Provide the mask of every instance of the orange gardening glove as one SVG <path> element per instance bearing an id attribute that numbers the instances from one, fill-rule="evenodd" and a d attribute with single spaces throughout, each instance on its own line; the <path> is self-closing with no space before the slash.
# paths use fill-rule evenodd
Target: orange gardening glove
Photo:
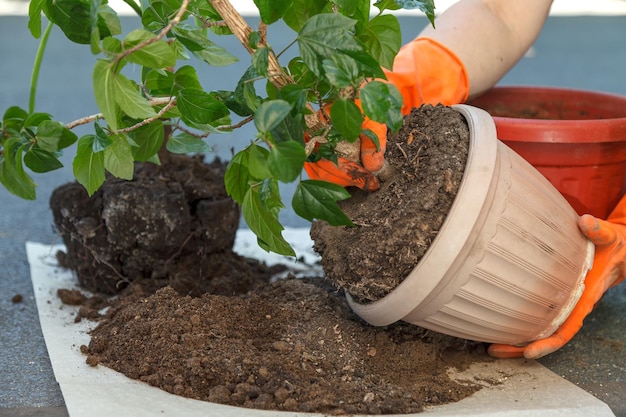
<path id="1" fill-rule="evenodd" d="M 626 274 L 626 197 L 625 195 L 606 221 L 598 219 L 588 214 L 581 216 L 578 223 L 580 229 L 596 246 L 594 261 L 592 268 L 588 273 L 585 279 L 585 289 L 580 299 L 569 316 L 553 335 L 546 338 L 532 342 L 526 346 L 520 347 L 498 344 L 493 344 L 489 347 L 488 351 L 491 356 L 499 358 L 508 358 L 523 357 L 531 359 L 536 359 L 556 351 L 569 342 L 582 326 L 585 318 L 593 309 L 607 290 L 623 281 Z"/>
<path id="2" fill-rule="evenodd" d="M 464 66 L 460 60 L 448 49 L 434 40 L 427 38 L 417 38 L 402 48 L 396 57 L 392 71 L 385 70 L 388 81 L 398 88 L 404 100 L 402 112 L 405 116 L 413 109 L 425 103 L 450 105 L 464 102 L 468 98 L 469 84 Z M 340 157 L 338 163 L 323 159 L 314 163 L 305 162 L 305 169 L 311 179 L 323 180 L 343 186 L 355 186 L 368 191 L 376 191 L 380 185 L 374 174 L 383 167 L 387 130 L 386 125 L 366 119 L 362 127 L 373 131 L 378 136 L 380 145 L 378 149 L 373 141 L 363 134 L 360 138 L 360 164 Z"/>

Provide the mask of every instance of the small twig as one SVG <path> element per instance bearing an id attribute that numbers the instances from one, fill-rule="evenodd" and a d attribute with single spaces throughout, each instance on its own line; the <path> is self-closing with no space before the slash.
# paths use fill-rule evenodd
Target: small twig
<path id="1" fill-rule="evenodd" d="M 409 161 L 409 159 L 407 154 L 404 150 L 399 143 L 395 143 L 395 144 L 397 147 L 401 152 L 404 156 L 407 161 Z"/>
<path id="2" fill-rule="evenodd" d="M 93 115 L 87 116 L 66 124 L 66 128 L 70 130 L 78 126 L 87 124 L 92 122 L 98 119 L 104 119 L 104 115 L 102 113 L 98 113 Z M 175 99 L 168 97 L 164 97 L 160 98 L 154 98 L 149 100 L 149 104 L 152 106 L 156 106 L 165 104 L 166 106 L 173 102 L 175 105 Z M 157 119 L 155 118 L 150 121 Z"/>
<path id="3" fill-rule="evenodd" d="M 193 233 L 189 233 L 188 235 L 183 242 L 176 252 L 165 261 L 164 265 L 167 265 L 177 257 L 181 254 L 183 249 L 194 235 Z"/>
<path id="4" fill-rule="evenodd" d="M 197 133 L 183 126 L 176 124 L 175 123 L 175 128 L 195 138 L 199 139 L 203 139 L 207 137 L 211 134 L 211 132 Z"/>
<path id="5" fill-rule="evenodd" d="M 215 128 L 221 130 L 227 131 L 228 130 L 232 130 L 240 127 L 248 123 L 254 119 L 253 115 L 248 117 L 235 124 L 231 125 L 222 125 Z M 209 136 L 212 132 L 197 133 L 183 126 L 176 124 L 175 128 L 184 132 L 194 137 L 199 139 L 203 139 Z"/>
<path id="6" fill-rule="evenodd" d="M 248 123 L 254 120 L 254 116 L 248 116 L 248 117 L 235 124 L 229 125 L 222 125 L 217 127 L 217 129 L 222 130 L 231 130 L 236 129 L 243 126 Z"/>
<path id="7" fill-rule="evenodd" d="M 116 56 L 115 61 L 116 65 L 124 58 L 129 55 L 143 48 L 164 38 L 174 26 L 178 24 L 181 20 L 184 14 L 187 10 L 190 0 L 183 0 L 180 8 L 175 16 L 163 29 L 159 34 L 152 38 L 140 43 L 129 49 L 128 49 Z"/>
<path id="8" fill-rule="evenodd" d="M 66 124 L 66 128 L 71 130 L 72 129 L 78 126 L 90 123 L 98 119 L 104 118 L 103 114 L 102 113 L 99 113 L 92 115 L 81 118 L 74 121 Z"/>
<path id="9" fill-rule="evenodd" d="M 126 133 L 137 129 L 150 123 L 155 120 L 160 118 L 170 109 L 176 104 L 176 98 L 171 98 L 169 102 L 154 116 L 146 119 L 140 122 L 139 122 L 132 126 L 117 130 L 121 133 Z"/>

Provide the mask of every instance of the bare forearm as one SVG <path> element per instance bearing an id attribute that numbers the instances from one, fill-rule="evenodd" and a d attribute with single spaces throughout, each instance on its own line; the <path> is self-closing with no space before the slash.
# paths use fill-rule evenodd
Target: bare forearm
<path id="1" fill-rule="evenodd" d="M 442 43 L 455 53 L 465 65 L 470 84 L 470 97 L 476 96 L 495 85 L 515 64 L 525 53 L 539 34 L 549 12 L 552 0 L 529 0 L 521 2 L 509 0 L 462 0 L 452 6 L 435 20 L 436 28 L 426 27 L 420 35 L 432 38 Z"/>

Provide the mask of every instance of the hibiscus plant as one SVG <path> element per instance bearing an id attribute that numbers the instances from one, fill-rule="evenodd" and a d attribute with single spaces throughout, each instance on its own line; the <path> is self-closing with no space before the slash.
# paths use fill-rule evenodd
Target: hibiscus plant
<path id="1" fill-rule="evenodd" d="M 13 106 L 4 110 L 0 126 L 0 182 L 12 193 L 26 199 L 36 199 L 35 184 L 26 170 L 44 174 L 62 167 L 59 157 L 64 148 L 76 153 L 72 165 L 74 177 L 91 195 L 104 183 L 106 172 L 119 178 L 132 180 L 135 162 L 159 163 L 162 152 L 184 153 L 207 152 L 206 138 L 253 122 L 257 131 L 256 140 L 234 154 L 225 173 L 226 190 L 241 206 L 243 217 L 264 249 L 288 255 L 295 254 L 283 237 L 278 212 L 284 207 L 277 183 L 297 183 L 292 205 L 296 214 L 308 220 L 323 219 L 334 225 L 351 224 L 336 202 L 349 197 L 345 189 L 334 184 L 302 178 L 303 164 L 321 158 L 336 160 L 338 143 L 356 143 L 362 133 L 377 139 L 372 131 L 361 131 L 365 116 L 396 130 L 402 125 L 400 94 L 392 85 L 386 84 L 382 68 L 390 68 L 402 41 L 397 17 L 387 11 L 402 8 L 419 8 L 433 21 L 435 8 L 432 0 L 378 0 L 372 5 L 369 0 L 254 0 L 261 22 L 254 30 L 227 0 L 124 0 L 138 15 L 135 29 L 123 31 L 117 13 L 103 0 L 30 0 L 28 29 L 41 43 L 34 64 L 29 109 Z M 35 111 L 34 100 L 41 57 L 52 27 L 57 26 L 70 41 L 85 45 L 85 51 L 98 57 L 93 70 L 93 92 L 100 113 L 67 123 L 55 120 L 52 115 Z M 232 53 L 219 45 L 219 36 L 235 36 L 250 54 L 249 66 L 231 90 L 205 91 L 196 74 L 238 61 Z M 284 51 L 275 51 L 266 39 L 273 24 L 281 20 L 293 31 L 293 40 L 287 48 L 298 48 L 299 55 L 282 64 L 278 61 Z M 125 65 L 140 66 L 140 79 L 131 79 L 122 72 Z M 84 124 L 93 124 L 93 133 L 78 137 L 71 129 Z M 315 138 L 315 146 L 307 146 L 306 138 Z"/>

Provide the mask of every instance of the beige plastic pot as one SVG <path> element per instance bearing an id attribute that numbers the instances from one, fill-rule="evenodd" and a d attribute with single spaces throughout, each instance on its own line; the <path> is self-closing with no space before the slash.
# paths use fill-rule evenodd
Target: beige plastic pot
<path id="1" fill-rule="evenodd" d="M 577 228 L 577 213 L 559 192 L 531 165 L 497 139 L 494 121 L 486 111 L 467 105 L 454 106 L 467 120 L 470 130 L 470 143 L 468 160 L 462 183 L 454 203 L 440 231 L 422 260 L 397 288 L 384 298 L 370 304 L 359 304 L 348 296 L 351 307 L 358 315 L 371 324 L 381 326 L 401 320 L 446 334 L 472 340 L 494 343 L 522 344 L 551 335 L 569 315 L 582 293 L 586 274 L 592 264 L 594 247 Z"/>

